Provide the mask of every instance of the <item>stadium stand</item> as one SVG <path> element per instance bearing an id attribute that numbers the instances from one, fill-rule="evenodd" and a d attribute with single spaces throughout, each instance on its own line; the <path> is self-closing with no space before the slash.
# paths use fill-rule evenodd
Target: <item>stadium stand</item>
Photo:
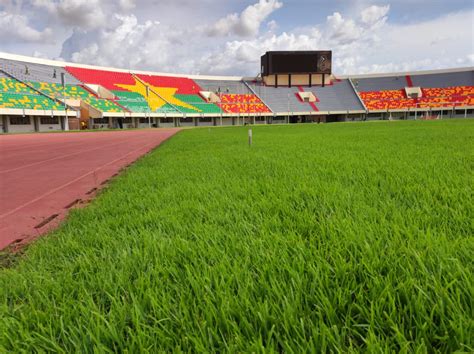
<path id="1" fill-rule="evenodd" d="M 198 95 L 175 94 L 175 97 L 179 100 L 195 107 L 199 110 L 200 113 L 204 113 L 215 114 L 222 112 L 221 108 L 215 104 L 206 102 L 203 98 Z M 182 106 L 177 108 L 182 111 Z"/>
<path id="2" fill-rule="evenodd" d="M 158 87 L 175 88 L 177 89 L 176 94 L 192 95 L 198 95 L 201 90 L 200 86 L 193 80 L 188 78 L 167 76 L 149 75 L 138 74 L 137 77 L 153 86 Z"/>
<path id="3" fill-rule="evenodd" d="M 167 88 L 163 90 L 160 90 L 144 82 L 136 77 L 132 76 L 134 83 L 133 85 L 116 83 L 115 86 L 120 89 L 125 90 L 122 92 L 135 93 L 141 96 L 147 104 L 150 112 L 157 113 L 177 113 L 181 112 L 171 103 L 174 101 L 173 94 L 175 89 L 171 88 Z M 138 109 L 147 109 L 147 107 L 143 105 Z M 134 107 L 128 104 L 124 102 L 127 106 Z M 117 95 L 118 91 L 112 91 Z M 128 100 L 130 100 L 129 96 Z"/>
<path id="4" fill-rule="evenodd" d="M 248 84 L 269 107 L 274 112 L 304 112 L 321 111 L 325 112 L 336 111 L 363 111 L 365 110 L 359 99 L 353 89 L 348 79 L 342 80 L 335 80 L 331 85 L 306 87 L 299 86 L 290 88 L 286 87 L 277 87 L 265 86 L 256 82 L 247 82 Z M 298 97 L 298 92 L 311 92 L 316 97 L 317 101 L 313 103 L 304 102 Z"/>
<path id="5" fill-rule="evenodd" d="M 213 92 L 217 94 L 250 94 L 252 93 L 248 86 L 242 81 L 230 80 L 196 80 L 197 84 L 203 89 L 201 90 Z"/>
<path id="6" fill-rule="evenodd" d="M 69 98 L 80 99 L 102 112 L 119 112 L 124 111 L 119 107 L 113 101 L 99 98 L 82 87 L 77 85 L 67 85 L 63 86 L 59 84 L 43 82 L 29 82 L 30 85 L 48 97 L 52 97 L 58 99 Z"/>
<path id="7" fill-rule="evenodd" d="M 64 110 L 64 106 L 61 103 L 40 94 L 31 88 L 17 80 L 5 76 L 0 78 L 0 108 L 28 109 L 43 110 Z"/>
<path id="8" fill-rule="evenodd" d="M 303 90 L 311 92 L 319 99 L 316 105 L 319 111 L 364 111 L 364 108 L 353 89 L 348 79 L 346 79 L 339 81 L 334 81 L 332 85 L 327 85 L 324 87 L 318 86 L 314 86 L 310 88 L 307 87 Z"/>
<path id="9" fill-rule="evenodd" d="M 359 94 L 364 103 L 368 110 L 387 110 L 392 109 L 394 110 L 410 108 L 416 108 L 416 100 L 408 98 L 404 90 L 387 90 L 385 91 L 378 91 L 360 92 Z"/>
<path id="10" fill-rule="evenodd" d="M 418 86 L 424 88 L 444 88 L 453 87 L 460 86 L 458 87 L 474 86 L 474 70 L 470 70 L 472 71 L 467 71 L 444 73 L 429 74 L 415 75 L 411 75 L 412 81 L 414 86 Z"/>
<path id="11" fill-rule="evenodd" d="M 353 84 L 357 91 L 362 92 L 388 91 L 395 90 L 400 90 L 406 88 L 407 84 L 406 76 L 395 76 L 391 77 L 378 77 L 362 78 L 358 78 L 352 79 Z"/>
<path id="12" fill-rule="evenodd" d="M 213 104 L 208 103 L 199 96 L 200 89 L 199 85 L 189 78 L 146 75 L 141 74 L 137 75 L 130 73 L 80 68 L 69 66 L 65 68 L 78 79 L 85 83 L 100 85 L 109 90 L 117 97 L 117 102 L 131 111 L 141 113 L 145 112 L 164 113 L 218 113 L 221 111 L 219 107 Z"/>
<path id="13" fill-rule="evenodd" d="M 269 113 L 271 112 L 268 108 L 256 95 L 252 94 L 223 94 L 219 95 L 220 99 L 221 99 L 220 106 L 224 112 L 229 113 L 245 114 L 249 113 Z"/>
<path id="14" fill-rule="evenodd" d="M 309 112 L 314 110 L 309 103 L 301 101 L 298 96 L 299 88 L 297 87 L 286 88 L 282 87 L 277 88 L 263 85 L 263 84 L 255 82 L 247 82 L 249 85 L 273 112 L 291 112 L 295 113 L 302 112 Z"/>
<path id="15" fill-rule="evenodd" d="M 90 69 L 68 66 L 66 66 L 66 70 L 73 76 L 83 83 L 100 85 L 109 90 L 123 90 L 116 84 L 134 85 L 135 81 L 133 77 L 130 73 L 121 72 L 117 72 L 102 70 Z"/>
<path id="16" fill-rule="evenodd" d="M 465 71 L 444 73 L 411 75 L 404 76 L 359 78 L 353 79 L 354 86 L 359 91 L 359 95 L 369 111 L 388 110 L 394 110 L 425 109 L 455 107 L 474 106 L 474 71 Z M 415 98 L 407 97 L 405 87 L 419 87 L 421 90 L 421 97 Z"/>
<path id="17" fill-rule="evenodd" d="M 391 99 L 385 96 L 385 93 L 375 92 L 369 92 L 367 93 L 360 93 L 360 96 L 364 102 L 365 105 L 369 111 L 386 110 L 401 110 L 409 108 L 416 108 L 417 100 L 406 98 L 401 98 Z M 380 93 L 384 98 L 379 98 L 377 97 Z"/>
<path id="18" fill-rule="evenodd" d="M 145 98 L 140 94 L 135 92 L 123 91 L 113 90 L 112 93 L 117 97 L 117 103 L 133 112 L 143 113 L 151 111 L 150 107 L 147 102 Z"/>
<path id="19" fill-rule="evenodd" d="M 221 102 L 219 105 L 225 113 L 245 114 L 262 113 L 271 113 L 270 109 L 266 106 L 258 96 L 254 94 L 250 88 L 243 81 L 229 80 L 197 80 L 198 83 L 204 91 L 209 91 L 214 93 L 220 98 Z"/>
<path id="20" fill-rule="evenodd" d="M 434 107 L 465 106 L 474 106 L 474 86 L 460 86 L 456 87 L 436 88 L 422 88 L 422 98 L 418 98 L 419 108 Z"/>
<path id="21" fill-rule="evenodd" d="M 405 119 L 425 115 L 433 116 L 468 117 L 474 109 L 474 72 L 473 68 L 410 73 L 354 76 L 341 79 L 332 78 L 325 86 L 303 86 L 283 87 L 265 86 L 261 77 L 250 78 L 193 76 L 158 74 L 128 71 L 118 69 L 93 67 L 0 53 L 0 121 L 3 131 L 8 131 L 8 120 L 18 114 L 31 123 L 27 129 L 41 131 L 42 127 L 38 125 L 38 116 L 49 116 L 52 122 L 56 117 L 67 117 L 69 124 L 75 119 L 87 122 L 89 127 L 121 127 L 198 125 L 226 125 L 243 124 L 247 115 L 252 118 L 247 122 L 296 122 L 337 121 L 360 119 L 385 119 L 389 117 L 401 117 Z M 67 129 L 65 120 L 61 118 L 56 127 L 43 129 Z M 68 107 L 65 113 L 64 98 Z M 21 129 L 16 125 L 11 129 Z"/>
<path id="22" fill-rule="evenodd" d="M 221 109 L 215 104 L 206 102 L 200 95 L 200 91 L 203 90 L 197 82 L 191 79 L 182 77 L 178 77 L 138 74 L 137 77 L 151 86 L 153 90 L 159 94 L 164 96 L 165 100 L 169 101 L 180 113 L 206 113 L 213 114 L 220 113 Z M 166 91 L 171 88 L 175 90 L 171 93 Z"/>
<path id="23" fill-rule="evenodd" d="M 61 84 L 61 76 L 64 75 L 65 84 L 79 85 L 81 82 L 71 75 L 63 68 L 59 66 L 54 66 L 32 63 L 28 63 L 12 60 L 0 59 L 0 69 L 12 76 L 22 81 L 44 82 Z"/>

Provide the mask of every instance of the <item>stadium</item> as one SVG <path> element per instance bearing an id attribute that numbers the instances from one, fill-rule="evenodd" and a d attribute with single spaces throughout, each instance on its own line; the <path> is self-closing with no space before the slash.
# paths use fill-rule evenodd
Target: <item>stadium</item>
<path id="1" fill-rule="evenodd" d="M 339 77 L 332 74 L 330 59 L 328 59 L 329 70 L 323 75 L 316 68 L 318 58 L 314 58 L 314 67 L 281 68 L 279 72 L 265 73 L 253 78 L 233 77 L 174 75 L 142 71 L 132 71 L 114 68 L 105 68 L 10 55 L 0 53 L 0 71 L 2 88 L 0 106 L 2 132 L 37 132 L 53 130 L 76 130 L 81 127 L 89 129 L 204 126 L 316 122 L 335 122 L 369 120 L 472 117 L 474 105 L 474 68 L 420 72 L 392 73 Z M 297 59 L 291 59 L 297 63 L 302 63 Z"/>
<path id="2" fill-rule="evenodd" d="M 0 1 L 0 353 L 48 352 L 129 353 L 474 353 L 474 208 L 473 179 L 474 153 L 474 58 L 472 54 L 472 4 L 461 0 L 445 3 L 362 1 L 346 2 L 255 0 L 193 2 L 186 0 L 175 2 L 139 0 L 104 1 L 90 0 Z"/>

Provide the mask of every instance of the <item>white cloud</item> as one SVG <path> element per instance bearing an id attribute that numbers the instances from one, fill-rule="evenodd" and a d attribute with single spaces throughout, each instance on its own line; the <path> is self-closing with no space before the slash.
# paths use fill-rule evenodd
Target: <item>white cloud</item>
<path id="1" fill-rule="evenodd" d="M 119 3 L 121 9 L 125 11 L 128 11 L 134 9 L 136 6 L 136 0 L 120 0 Z"/>
<path id="2" fill-rule="evenodd" d="M 9 42 L 17 40 L 22 40 L 28 42 L 42 42 L 47 41 L 51 38 L 52 32 L 51 28 L 47 28 L 42 31 L 37 30 L 33 28 L 29 25 L 28 20 L 24 15 L 13 14 L 2 11 L 0 14 L 0 39 L 5 42 Z"/>
<path id="3" fill-rule="evenodd" d="M 474 10 L 450 14 L 432 20 L 410 25 L 386 24 L 377 31 L 378 40 L 372 42 L 370 46 L 363 46 L 363 56 L 358 63 L 358 67 L 352 73 L 420 70 L 428 68 L 432 69 L 453 67 L 460 58 L 468 65 L 468 55 L 474 50 L 473 43 L 473 33 L 471 28 L 459 24 L 471 23 L 474 16 Z"/>
<path id="4" fill-rule="evenodd" d="M 390 13 L 390 6 L 370 6 L 351 13 L 334 12 L 324 22 L 303 28 L 289 28 L 285 26 L 286 31 L 281 31 L 271 16 L 283 4 L 276 0 L 257 0 L 241 12 L 228 15 L 215 22 L 211 20 L 207 24 L 203 18 L 200 26 L 189 25 L 184 21 L 178 26 L 166 17 L 163 22 L 142 20 L 136 15 L 125 10 L 136 4 L 136 11 L 144 4 L 137 0 L 108 1 L 62 0 L 56 3 L 44 0 L 34 0 L 38 6 L 42 6 L 55 16 L 67 9 L 85 9 L 95 4 L 97 11 L 91 15 L 89 11 L 82 17 L 73 21 L 75 30 L 63 44 L 61 57 L 78 62 L 127 68 L 146 69 L 165 72 L 240 75 L 255 75 L 259 70 L 260 55 L 269 50 L 287 50 L 332 49 L 334 58 L 334 72 L 339 74 L 398 71 L 473 65 L 474 55 L 472 26 L 473 10 L 460 13 L 447 14 L 427 21 L 409 24 L 392 23 Z M 193 6 L 191 0 L 176 0 L 180 5 Z M 106 12 L 107 21 L 98 21 Z M 100 23 L 95 27 L 91 22 Z"/>
<path id="5" fill-rule="evenodd" d="M 370 27 L 379 26 L 383 24 L 387 21 L 388 17 L 387 16 L 390 10 L 390 5 L 382 6 L 378 6 L 374 5 L 364 9 L 361 13 L 361 21 Z"/>
<path id="6" fill-rule="evenodd" d="M 114 20 L 118 25 L 112 29 L 91 31 L 87 32 L 81 31 L 75 31 L 71 37 L 64 43 L 62 56 L 75 62 L 90 63 L 101 65 L 109 65 L 126 68 L 146 67 L 151 68 L 167 68 L 171 65 L 177 65 L 176 56 L 181 52 L 177 47 L 184 44 L 180 34 L 171 35 L 172 29 L 161 25 L 156 21 L 150 21 L 140 24 L 134 15 L 115 15 Z"/>
<path id="7" fill-rule="evenodd" d="M 102 27 L 106 21 L 106 17 L 102 8 L 102 4 L 100 0 L 61 0 L 57 3 L 46 0 L 34 0 L 34 5 L 38 7 L 46 9 L 49 13 L 66 26 L 70 26 L 91 29 Z"/>
<path id="8" fill-rule="evenodd" d="M 34 51 L 33 53 L 33 57 L 45 59 L 48 59 L 48 57 L 43 53 L 39 51 Z"/>
<path id="9" fill-rule="evenodd" d="M 327 18 L 327 30 L 328 38 L 333 40 L 340 44 L 346 44 L 359 38 L 362 34 L 362 28 L 356 24 L 354 20 L 349 19 L 349 20 L 344 19 L 340 13 L 337 12 Z"/>
<path id="10" fill-rule="evenodd" d="M 474 53 L 467 55 L 466 60 L 467 63 L 469 63 L 469 65 L 474 65 Z"/>
<path id="11" fill-rule="evenodd" d="M 337 12 L 327 18 L 326 22 L 320 25 L 300 30 L 296 33 L 267 34 L 248 40 L 235 40 L 203 57 L 198 66 L 204 73 L 209 72 L 228 74 L 235 72 L 250 75 L 259 70 L 259 55 L 268 50 L 332 49 L 334 56 L 334 70 L 336 74 L 345 74 L 421 70 L 429 68 L 446 68 L 463 65 L 473 65 L 474 57 L 473 35 L 470 25 L 462 26 L 458 24 L 468 24 L 474 17 L 474 11 L 446 15 L 432 20 L 410 25 L 398 24 L 390 24 L 388 20 L 389 6 L 371 6 L 352 18 L 345 18 Z"/>
<path id="12" fill-rule="evenodd" d="M 243 37 L 249 37 L 257 35 L 263 21 L 276 10 L 282 7 L 282 3 L 276 0 L 259 0 L 259 2 L 247 7 L 240 15 L 236 13 L 231 14 L 221 19 L 208 29 L 208 34 L 212 36 L 220 36 L 235 35 Z"/>
<path id="13" fill-rule="evenodd" d="M 267 23 L 267 25 L 268 29 L 272 32 L 275 32 L 278 28 L 278 23 L 276 21 L 272 20 Z"/>
<path id="14" fill-rule="evenodd" d="M 321 34 L 316 28 L 306 34 L 283 33 L 279 35 L 270 33 L 262 37 L 250 40 L 237 41 L 239 40 L 227 42 L 224 48 L 215 51 L 205 56 L 197 63 L 202 73 L 209 73 L 209 72 L 221 74 L 244 73 L 248 75 L 256 75 L 259 71 L 259 63 L 261 55 L 270 50 L 308 50 L 313 49 L 321 44 Z"/>

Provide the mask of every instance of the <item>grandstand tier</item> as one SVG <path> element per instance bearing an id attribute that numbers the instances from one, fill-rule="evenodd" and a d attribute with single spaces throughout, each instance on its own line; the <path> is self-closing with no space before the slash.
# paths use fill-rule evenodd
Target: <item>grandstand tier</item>
<path id="1" fill-rule="evenodd" d="M 7 131 L 5 127 L 12 115 L 25 115 L 24 109 L 37 111 L 34 115 L 54 115 L 52 111 L 65 110 L 63 100 L 66 99 L 68 111 L 57 115 L 78 118 L 86 122 L 89 127 L 123 126 L 123 121 L 127 121 L 128 127 L 139 127 L 146 116 L 146 125 L 164 126 L 197 125 L 199 121 L 205 124 L 241 124 L 231 116 L 247 115 L 255 117 L 254 122 L 286 121 L 291 122 L 338 121 L 350 119 L 385 118 L 383 112 L 392 111 L 450 111 L 450 116 L 468 116 L 474 107 L 474 68 L 426 72 L 356 76 L 337 79 L 333 76 L 325 77 L 325 85 L 318 81 L 311 81 L 305 86 L 292 86 L 290 81 L 284 86 L 266 86 L 261 76 L 247 79 L 240 77 L 194 76 L 146 73 L 65 63 L 0 53 L 0 130 Z M 61 124 L 66 130 L 66 121 Z M 365 113 L 378 113 L 372 116 Z"/>
<path id="2" fill-rule="evenodd" d="M 105 99 L 101 99 L 96 96 L 83 87 L 76 85 L 67 85 L 63 86 L 59 84 L 43 82 L 29 82 L 30 85 L 47 96 L 59 99 L 66 98 L 71 98 L 80 99 L 102 112 L 121 112 L 123 109 L 110 100 Z"/>
<path id="3" fill-rule="evenodd" d="M 224 112 L 229 113 L 236 113 L 240 114 L 251 113 L 269 113 L 271 112 L 267 106 L 254 94 L 223 94 L 219 96 L 221 101 L 219 105 Z"/>
<path id="4" fill-rule="evenodd" d="M 95 84 L 100 85 L 104 87 L 109 90 L 124 90 L 116 84 L 129 85 L 134 85 L 135 81 L 132 74 L 124 72 L 117 72 L 104 70 L 100 70 L 76 67 L 70 66 L 66 66 L 65 69 L 82 83 Z"/>
<path id="5" fill-rule="evenodd" d="M 237 114 L 254 113 L 270 113 L 271 111 L 259 97 L 253 93 L 249 86 L 244 81 L 228 80 L 197 80 L 197 82 L 203 90 L 215 93 L 220 99 L 220 104 L 218 105 L 224 113 L 233 113 Z"/>
<path id="6" fill-rule="evenodd" d="M 36 95 L 20 94 L 0 92 L 0 108 L 28 109 L 39 110 L 65 110 L 64 106 L 59 103 L 48 98 L 40 95 Z"/>
<path id="7" fill-rule="evenodd" d="M 28 109 L 43 110 L 64 110 L 64 106 L 61 103 L 39 93 L 25 84 L 13 79 L 6 77 L 2 77 L 0 80 L 0 108 Z"/>
<path id="8" fill-rule="evenodd" d="M 263 84 L 255 82 L 250 82 L 249 85 L 253 90 L 261 99 L 272 112 L 308 112 L 313 110 L 309 104 L 301 101 L 296 94 L 300 91 L 297 87 L 286 88 L 282 87 L 277 88 L 270 86 L 264 86 Z"/>
<path id="9" fill-rule="evenodd" d="M 157 87 L 176 88 L 176 93 L 179 94 L 189 95 L 198 94 L 201 90 L 200 86 L 193 80 L 188 78 L 182 77 L 163 76 L 153 75 L 149 75 L 137 74 L 136 76 L 141 80 L 153 86 Z"/>
<path id="10" fill-rule="evenodd" d="M 437 88 L 422 88 L 423 97 L 457 97 L 474 96 L 474 86 L 461 86 L 457 87 Z"/>
<path id="11" fill-rule="evenodd" d="M 62 77 L 64 77 L 64 83 L 75 85 L 81 84 L 81 82 L 69 73 L 66 69 L 61 66 L 40 64 L 29 62 L 24 62 L 4 59 L 0 58 L 0 71 L 3 71 L 9 75 L 21 81 L 29 81 L 53 83 L 62 84 Z"/>
<path id="12" fill-rule="evenodd" d="M 426 88 L 446 88 L 460 86 L 458 87 L 474 86 L 474 70 L 462 70 L 464 71 L 450 72 L 444 72 L 428 74 L 418 74 L 411 75 L 412 81 L 414 86 Z"/>
<path id="13" fill-rule="evenodd" d="M 127 109 L 133 112 L 142 113 L 151 112 L 151 109 L 148 103 L 142 95 L 136 92 L 122 91 L 115 90 L 111 92 L 117 97 L 116 102 Z"/>
<path id="14" fill-rule="evenodd" d="M 305 87 L 304 91 L 312 92 L 318 99 L 316 106 L 319 111 L 363 111 L 364 107 L 357 96 L 348 79 L 338 81 L 334 81 L 332 85 L 321 86 Z"/>
<path id="15" fill-rule="evenodd" d="M 206 102 L 201 96 L 197 95 L 176 94 L 175 97 L 179 100 L 193 106 L 199 110 L 203 114 L 207 113 L 211 114 L 220 113 L 222 112 L 221 108 L 218 105 L 211 103 Z M 181 110 L 180 106 L 178 108 Z"/>
<path id="16" fill-rule="evenodd" d="M 411 98 L 406 96 L 405 90 L 394 90 L 380 91 L 360 92 L 359 94 L 365 105 L 369 111 L 376 110 L 400 110 L 418 108 L 436 108 L 449 107 L 474 106 L 474 86 L 460 86 L 458 87 L 436 88 L 422 88 L 422 96 L 418 98 Z"/>
<path id="17" fill-rule="evenodd" d="M 249 88 L 244 81 L 240 80 L 236 81 L 237 80 L 221 80 L 195 80 L 203 90 L 213 92 L 217 94 L 250 94 L 253 92 Z"/>

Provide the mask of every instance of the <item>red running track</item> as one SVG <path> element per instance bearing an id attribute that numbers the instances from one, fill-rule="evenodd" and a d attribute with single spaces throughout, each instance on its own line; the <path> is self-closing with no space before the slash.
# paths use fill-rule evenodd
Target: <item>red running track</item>
<path id="1" fill-rule="evenodd" d="M 0 136 L 0 251 L 10 245 L 19 246 L 26 243 L 57 226 L 66 215 L 69 208 L 91 198 L 100 187 L 123 168 L 142 156 L 179 131 L 179 129 L 152 129 L 148 130 L 126 131 L 69 133 L 10 135 Z"/>

